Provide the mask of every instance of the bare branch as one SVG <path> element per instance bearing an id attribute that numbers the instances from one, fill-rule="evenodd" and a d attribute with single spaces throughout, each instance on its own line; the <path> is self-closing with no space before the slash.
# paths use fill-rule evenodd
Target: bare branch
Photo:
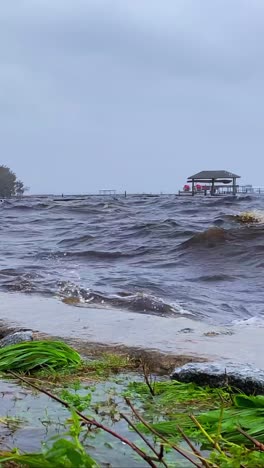
<path id="1" fill-rule="evenodd" d="M 202 466 L 198 464 L 191 458 L 189 456 L 185 451 L 176 445 L 172 443 L 164 437 L 157 431 L 146 421 L 142 418 L 142 417 L 134 407 L 128 398 L 125 398 L 125 400 L 128 405 L 131 409 L 137 418 L 141 421 L 144 426 L 148 428 L 148 430 L 154 434 L 162 440 L 165 444 L 170 446 L 172 448 L 178 453 L 186 459 L 195 466 L 199 468 Z"/>
<path id="2" fill-rule="evenodd" d="M 120 416 L 127 422 L 129 426 L 131 426 L 134 431 L 138 434 L 149 448 L 153 451 L 157 458 L 157 461 L 161 462 L 164 466 L 168 468 L 168 466 L 164 460 L 163 459 L 163 452 L 164 451 L 160 450 L 159 454 L 156 450 L 148 440 L 137 428 L 129 419 L 127 416 L 122 413 L 120 413 Z"/>

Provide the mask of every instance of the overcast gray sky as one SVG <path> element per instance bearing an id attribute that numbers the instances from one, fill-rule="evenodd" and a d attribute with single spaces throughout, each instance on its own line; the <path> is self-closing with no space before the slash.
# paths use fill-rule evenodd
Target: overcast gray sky
<path id="1" fill-rule="evenodd" d="M 133 191 L 175 191 L 184 184 L 186 177 L 203 169 L 226 169 L 240 174 L 244 183 L 264 185 L 264 0 L 12 0 L 2 0 L 0 10 L 0 162 L 10 166 L 33 192 L 92 192 L 102 188 Z"/>

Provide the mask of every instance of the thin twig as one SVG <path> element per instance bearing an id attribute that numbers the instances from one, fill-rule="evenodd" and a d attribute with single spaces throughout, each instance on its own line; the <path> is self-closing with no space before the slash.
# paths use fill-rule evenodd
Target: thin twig
<path id="1" fill-rule="evenodd" d="M 164 445 L 162 444 L 160 444 L 160 450 L 159 457 L 162 461 L 164 454 Z"/>
<path id="2" fill-rule="evenodd" d="M 215 440 L 215 449 L 217 444 L 219 445 L 219 440 L 221 436 L 222 425 L 224 413 L 224 404 L 223 400 L 220 395 L 222 405 L 221 403 L 220 414 L 218 424 L 217 432 Z"/>
<path id="3" fill-rule="evenodd" d="M 224 453 L 220 446 L 208 433 L 199 422 L 193 415 L 189 415 L 191 419 L 201 432 L 207 439 L 211 444 L 219 453 L 224 454 Z"/>
<path id="4" fill-rule="evenodd" d="M 168 468 L 168 466 L 164 460 L 163 459 L 163 452 L 161 449 L 160 452 L 158 452 L 156 450 L 144 435 L 143 435 L 126 415 L 122 413 L 120 413 L 120 415 L 128 424 L 142 439 L 149 448 L 153 451 L 157 458 L 157 461 L 161 462 L 164 466 Z"/>
<path id="5" fill-rule="evenodd" d="M 142 364 L 143 373 L 146 384 L 148 387 L 151 395 L 154 396 L 155 396 L 155 390 L 150 381 L 148 373 L 148 369 L 145 363 Z"/>
<path id="6" fill-rule="evenodd" d="M 27 382 L 32 382 L 36 383 L 39 382 L 42 384 L 44 383 L 51 386 L 56 386 L 57 384 L 57 382 L 55 382 L 43 379 L 44 380 L 40 379 L 34 377 L 26 376 L 26 379 L 29 381 Z"/>
<path id="7" fill-rule="evenodd" d="M 199 465 L 191 458 L 189 456 L 186 452 L 179 447 L 172 443 L 164 437 L 157 431 L 146 421 L 142 418 L 142 417 L 134 407 L 128 398 L 125 398 L 125 400 L 128 405 L 131 409 L 137 418 L 141 421 L 144 426 L 148 428 L 150 432 L 151 432 L 161 439 L 165 444 L 170 446 L 172 448 L 191 463 L 198 468 L 202 467 Z"/>
<path id="8" fill-rule="evenodd" d="M 262 452 L 264 452 L 264 444 L 263 444 L 256 439 L 251 436 L 246 432 L 242 429 L 241 428 L 237 428 L 238 431 L 245 437 L 254 444 L 257 449 Z"/>
<path id="9" fill-rule="evenodd" d="M 75 409 L 76 414 L 89 426 L 94 426 L 108 433 L 130 447 L 134 451 L 143 459 L 153 468 L 157 468 L 157 466 L 150 457 L 146 454 L 132 442 L 126 438 L 118 434 L 102 424 L 95 420 L 87 418 L 87 417 L 77 410 Z M 48 396 L 52 399 L 58 402 L 67 408 L 72 409 L 71 405 L 67 402 L 54 395 L 48 391 L 28 381 L 24 378 L 20 376 L 12 371 L 9 371 L 9 374 L 27 384 L 33 388 L 44 394 Z"/>
<path id="10" fill-rule="evenodd" d="M 206 468 L 210 468 L 211 465 L 209 465 L 202 455 L 200 451 L 195 447 L 191 441 L 184 432 L 179 425 L 178 427 L 177 425 L 177 430 L 179 431 L 183 438 L 189 446 L 195 455 L 199 458 L 201 462 Z"/>

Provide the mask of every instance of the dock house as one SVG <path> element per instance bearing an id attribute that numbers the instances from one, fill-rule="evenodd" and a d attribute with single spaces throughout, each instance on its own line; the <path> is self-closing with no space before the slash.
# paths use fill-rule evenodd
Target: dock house
<path id="1" fill-rule="evenodd" d="M 213 196 L 231 193 L 231 194 L 236 195 L 238 189 L 237 180 L 240 176 L 225 170 L 205 170 L 193 175 L 188 178 L 187 183 L 192 185 L 191 186 L 185 185 L 184 191 L 186 191 L 186 187 L 190 187 L 188 191 L 192 195 L 198 194 L 202 194 L 206 195 L 209 194 Z"/>

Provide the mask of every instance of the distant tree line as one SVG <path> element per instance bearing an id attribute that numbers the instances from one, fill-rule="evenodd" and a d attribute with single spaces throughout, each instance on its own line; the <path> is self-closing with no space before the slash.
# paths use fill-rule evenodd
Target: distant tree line
<path id="1" fill-rule="evenodd" d="M 22 196 L 27 189 L 21 180 L 18 180 L 16 174 L 7 167 L 3 165 L 0 165 L 0 197 L 2 198 L 6 198 L 14 196 Z"/>

